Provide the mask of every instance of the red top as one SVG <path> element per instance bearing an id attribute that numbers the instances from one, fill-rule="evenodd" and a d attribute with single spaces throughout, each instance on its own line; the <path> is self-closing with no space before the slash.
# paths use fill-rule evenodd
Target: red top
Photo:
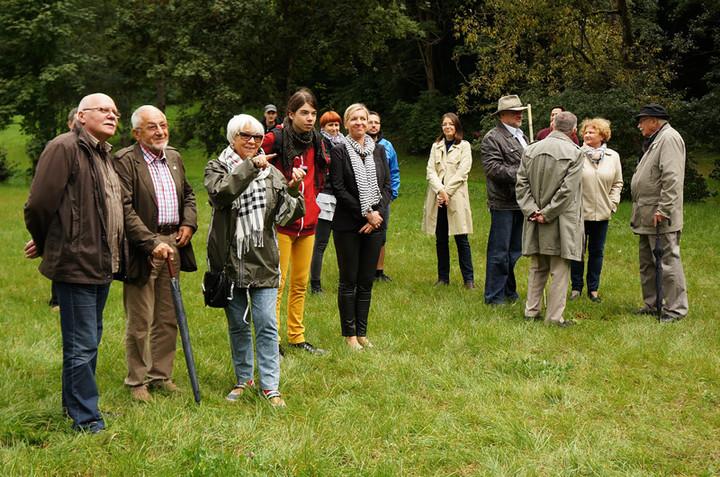
<path id="1" fill-rule="evenodd" d="M 294 236 L 306 236 L 313 235 L 317 226 L 320 209 L 316 201 L 316 198 L 320 191 L 316 190 L 315 173 L 315 151 L 313 143 L 306 150 L 302 156 L 298 156 L 293 159 L 293 168 L 300 168 L 305 165 L 307 168 L 306 176 L 300 186 L 300 192 L 304 195 L 306 211 L 304 216 L 298 220 L 285 226 L 277 226 L 278 233 Z M 275 141 L 275 136 L 274 131 L 270 131 L 265 136 L 261 147 L 265 154 L 271 154 Z M 278 155 L 270 161 L 287 179 L 291 175 L 292 171 L 284 171 L 282 158 Z"/>
<path id="2" fill-rule="evenodd" d="M 548 127 L 539 131 L 536 136 L 537 141 L 545 139 L 549 134 L 552 130 L 552 129 Z M 578 134 L 573 133 L 571 137 L 571 138 L 576 145 L 579 145 L 579 139 L 577 135 Z"/>

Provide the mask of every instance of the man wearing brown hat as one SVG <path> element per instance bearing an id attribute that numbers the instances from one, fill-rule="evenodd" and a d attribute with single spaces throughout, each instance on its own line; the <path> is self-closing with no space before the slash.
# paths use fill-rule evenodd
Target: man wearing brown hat
<path id="1" fill-rule="evenodd" d="M 524 218 L 516 199 L 515 189 L 517 172 L 523 151 L 529 142 L 521 128 L 525 108 L 516 94 L 499 98 L 498 108 L 494 115 L 498 115 L 499 123 L 484 136 L 481 146 L 482 162 L 486 178 L 487 202 L 491 215 L 491 225 L 488 239 L 487 250 L 486 274 L 484 296 L 487 305 L 501 305 L 508 301 L 514 302 L 518 299 L 514 269 L 515 264 L 521 255 L 522 243 L 522 234 Z"/>
<path id="2" fill-rule="evenodd" d="M 658 104 L 649 104 L 642 107 L 636 118 L 639 130 L 645 138 L 640 159 L 631 183 L 632 204 L 631 228 L 639 237 L 639 265 L 644 307 L 633 312 L 637 314 L 657 315 L 660 322 L 674 322 L 684 317 L 688 310 L 686 284 L 679 247 L 683 223 L 683 190 L 686 155 L 685 145 L 681 135 L 666 122 L 669 116 L 665 108 Z M 653 249 L 658 231 L 663 248 L 662 263 L 662 291 L 665 298 L 664 313 L 658 313 L 657 306 L 656 271 Z"/>

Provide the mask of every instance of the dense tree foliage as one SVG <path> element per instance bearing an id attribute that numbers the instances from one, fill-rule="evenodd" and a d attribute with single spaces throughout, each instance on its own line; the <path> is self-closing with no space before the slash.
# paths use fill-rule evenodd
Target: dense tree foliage
<path id="1" fill-rule="evenodd" d="M 111 94 L 124 114 L 119 141 L 131 141 L 128 112 L 143 103 L 180 105 L 181 115 L 173 130 L 174 142 L 197 137 L 211 154 L 223 146 L 223 128 L 230 116 L 273 102 L 282 108 L 296 86 L 309 86 L 318 96 L 322 109 L 343 110 L 350 102 L 363 101 L 382 114 L 384 129 L 403 150 L 422 153 L 439 132 L 438 118 L 446 110 L 461 111 L 467 138 L 479 137 L 494 123 L 490 115 L 500 95 L 516 93 L 534 106 L 535 131 L 547 126 L 550 107 L 561 102 L 580 117 L 604 116 L 613 122 L 613 146 L 629 161 L 625 168 L 632 173 L 640 139 L 632 118 L 640 105 L 654 100 L 667 106 L 676 125 L 691 147 L 719 147 L 720 57 L 720 2 L 709 0 L 604 0 L 584 4 L 569 0 L 385 0 L 348 3 L 311 0 L 139 0 L 121 1 L 59 0 L 52 2 L 5 0 L 0 13 L 0 128 L 16 116 L 22 117 L 22 130 L 33 138 L 27 150 L 35 159 L 45 142 L 64 129 L 66 113 L 84 95 L 99 90 Z"/>

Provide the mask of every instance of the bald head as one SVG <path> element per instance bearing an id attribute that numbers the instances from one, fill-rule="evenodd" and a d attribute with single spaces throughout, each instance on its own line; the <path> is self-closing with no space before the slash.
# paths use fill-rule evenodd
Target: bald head
<path id="1" fill-rule="evenodd" d="M 119 115 L 113 99 L 106 95 L 101 93 L 96 93 L 85 96 L 78 105 L 77 121 L 81 123 L 86 131 L 102 143 L 114 135 L 117 127 L 118 119 Z"/>

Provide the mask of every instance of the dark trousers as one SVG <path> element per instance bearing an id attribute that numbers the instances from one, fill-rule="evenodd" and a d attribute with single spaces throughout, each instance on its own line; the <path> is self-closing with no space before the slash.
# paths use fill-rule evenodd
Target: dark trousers
<path id="1" fill-rule="evenodd" d="M 339 272 L 338 303 L 341 325 L 342 335 L 346 337 L 351 336 L 366 337 L 368 316 L 370 307 L 373 283 L 377 264 L 383 239 L 383 230 L 367 234 L 333 231 Z"/>
<path id="2" fill-rule="evenodd" d="M 436 225 L 436 250 L 438 262 L 438 280 L 449 283 L 450 260 L 449 251 L 448 220 L 446 207 L 439 207 Z M 467 234 L 454 235 L 458 253 L 459 265 L 461 270 L 462 276 L 465 283 L 474 282 L 474 273 L 471 252 Z"/>
<path id="3" fill-rule="evenodd" d="M 95 378 L 98 348 L 103 330 L 103 311 L 111 284 L 96 285 L 56 282 L 56 288 L 60 309 L 61 328 L 63 345 L 62 387 L 63 405 L 67 407 L 68 414 L 73 420 L 73 428 L 78 429 L 95 430 L 104 429 L 104 423 L 98 408 L 99 394 Z"/>
<path id="4" fill-rule="evenodd" d="M 603 265 L 604 247 L 606 240 L 609 221 L 584 221 L 584 227 L 585 239 L 584 246 L 587 250 L 588 256 L 587 275 L 586 279 L 588 291 L 597 291 L 599 287 L 601 270 Z M 572 290 L 583 291 L 584 260 L 582 261 L 571 261 L 571 278 Z"/>
<path id="5" fill-rule="evenodd" d="M 513 301 L 518 299 L 514 271 L 514 267 L 521 255 L 522 249 L 522 233 L 524 217 L 520 210 L 490 210 L 491 216 L 491 225 L 487 244 L 486 275 L 484 295 L 486 304 L 502 304 L 507 299 Z"/>
<path id="6" fill-rule="evenodd" d="M 316 290 L 321 289 L 321 275 L 324 253 L 330 240 L 332 221 L 319 219 L 315 231 L 315 239 L 310 270 L 310 281 L 312 290 Z"/>

